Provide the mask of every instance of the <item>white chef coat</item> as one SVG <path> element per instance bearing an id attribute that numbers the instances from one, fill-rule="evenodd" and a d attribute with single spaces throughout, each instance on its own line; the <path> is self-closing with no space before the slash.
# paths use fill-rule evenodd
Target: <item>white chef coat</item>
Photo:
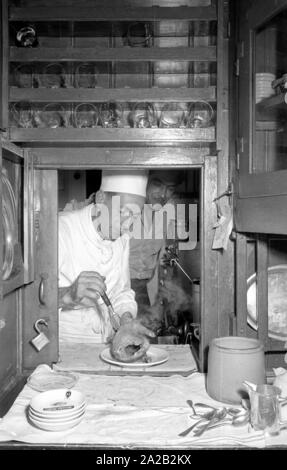
<path id="1" fill-rule="evenodd" d="M 107 293 L 116 312 L 121 316 L 124 312 L 129 311 L 135 318 L 137 313 L 137 306 L 134 292 L 130 287 L 129 260 L 129 237 L 126 233 L 114 241 L 103 240 L 97 232 L 92 221 L 92 213 L 93 203 L 79 210 L 60 212 L 59 217 L 59 236 L 58 265 L 59 287 L 66 287 L 72 284 L 82 271 L 93 271 L 97 272 L 106 278 Z M 59 309 L 59 333 L 60 341 L 73 342 L 105 342 L 112 333 L 107 308 L 100 297 L 93 308 L 77 308 L 70 310 Z"/>

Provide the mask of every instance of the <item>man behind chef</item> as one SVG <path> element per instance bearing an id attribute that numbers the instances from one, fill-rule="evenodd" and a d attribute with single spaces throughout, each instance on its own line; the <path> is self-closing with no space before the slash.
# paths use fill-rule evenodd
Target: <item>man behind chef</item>
<path id="1" fill-rule="evenodd" d="M 120 170 L 102 171 L 102 179 L 101 186 L 96 195 L 96 203 L 88 205 L 78 210 L 61 212 L 59 216 L 59 260 L 58 264 L 59 278 L 59 333 L 60 341 L 71 342 L 100 343 L 108 341 L 113 332 L 110 322 L 107 308 L 101 297 L 104 292 L 108 295 L 115 311 L 120 317 L 121 326 L 116 335 L 118 342 L 124 341 L 127 335 L 142 338 L 142 348 L 147 345 L 146 336 L 154 335 L 136 320 L 137 312 L 137 305 L 134 292 L 130 286 L 129 263 L 129 240 L 132 227 L 140 216 L 146 199 L 147 172 L 140 170 L 128 171 Z"/>
<path id="2" fill-rule="evenodd" d="M 167 203 L 174 204 L 177 194 L 176 192 L 184 177 L 182 170 L 150 170 L 146 193 L 146 202 L 142 216 L 144 228 L 144 235 L 141 239 L 131 238 L 130 245 L 130 266 L 131 286 L 135 293 L 137 302 L 140 306 L 150 306 L 150 300 L 148 290 L 148 284 L 152 279 L 154 282 L 154 289 L 158 291 L 157 278 L 156 280 L 159 263 L 159 259 L 166 244 L 166 239 L 163 233 L 158 239 L 155 234 L 156 232 L 155 222 L 156 224 L 156 213 L 164 212 Z"/>

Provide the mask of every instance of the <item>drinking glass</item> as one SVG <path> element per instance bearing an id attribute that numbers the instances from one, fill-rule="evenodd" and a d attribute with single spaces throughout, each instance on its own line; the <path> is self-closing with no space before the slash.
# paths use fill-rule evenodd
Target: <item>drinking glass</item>
<path id="1" fill-rule="evenodd" d="M 191 128 L 209 127 L 211 125 L 214 115 L 214 111 L 212 107 L 208 102 L 204 101 L 198 101 L 190 103 L 187 121 L 187 126 Z"/>

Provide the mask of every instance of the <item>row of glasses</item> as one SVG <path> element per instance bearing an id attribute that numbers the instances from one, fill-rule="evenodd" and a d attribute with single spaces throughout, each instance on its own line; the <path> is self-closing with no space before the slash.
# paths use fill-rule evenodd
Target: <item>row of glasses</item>
<path id="1" fill-rule="evenodd" d="M 24 63 L 15 65 L 11 70 L 10 79 L 10 86 L 21 88 L 40 88 L 53 89 L 72 88 L 83 89 L 108 88 L 110 79 L 114 73 L 116 83 L 121 83 L 121 86 L 126 86 L 141 79 L 139 78 L 124 78 L 132 73 L 131 68 L 125 69 L 122 65 L 120 68 L 116 67 L 113 72 L 109 65 L 101 65 L 97 63 L 90 62 L 70 63 L 52 62 L 47 64 Z M 173 85 L 179 88 L 188 86 L 189 79 L 191 88 L 206 87 L 208 82 L 213 83 L 216 71 L 210 68 L 210 64 L 201 61 L 202 69 L 197 68 L 197 72 L 190 70 L 188 73 L 187 63 L 182 65 L 178 62 L 173 62 L 168 69 L 165 64 L 158 62 L 154 68 L 154 86 L 169 87 Z M 138 68 L 139 64 L 137 62 L 133 73 L 140 73 Z"/>
<path id="2" fill-rule="evenodd" d="M 127 31 L 123 35 L 126 42 L 128 46 L 133 47 L 150 47 L 152 39 L 153 34 L 151 24 L 139 21 L 135 21 L 128 24 Z M 36 47 L 39 45 L 39 41 L 36 26 L 31 24 L 21 27 L 16 33 L 15 38 L 15 43 L 17 47 L 25 47 L 27 48 Z"/>
<path id="3" fill-rule="evenodd" d="M 73 88 L 94 88 L 98 86 L 99 71 L 95 63 L 89 62 L 82 62 L 73 66 L 56 62 L 52 62 L 50 63 L 41 65 L 27 64 L 23 64 L 17 65 L 13 71 L 13 75 L 12 79 L 13 85 L 19 88 Z"/>
<path id="4" fill-rule="evenodd" d="M 103 103 L 98 107 L 92 103 L 80 103 L 74 106 L 72 111 L 60 103 L 49 103 L 40 108 L 35 108 L 28 102 L 16 102 L 11 105 L 10 112 L 10 121 L 12 126 L 23 128 L 66 128 L 72 126 L 78 128 L 94 128 L 98 126 L 107 127 L 123 127 L 121 122 L 122 110 L 120 106 L 115 103 Z"/>
<path id="5" fill-rule="evenodd" d="M 69 109 L 60 103 L 49 103 L 40 108 L 36 108 L 28 102 L 16 102 L 11 105 L 10 114 L 11 122 L 12 126 L 24 128 L 59 128 L 63 127 L 90 128 L 100 127 L 109 128 L 119 128 L 123 127 L 140 128 L 195 128 L 208 127 L 213 124 L 215 113 L 213 107 L 207 101 L 199 101 L 188 103 L 165 103 L 159 110 L 151 102 L 138 102 L 126 107 L 122 104 L 114 101 L 109 101 L 97 105 L 92 103 L 80 103 Z"/>

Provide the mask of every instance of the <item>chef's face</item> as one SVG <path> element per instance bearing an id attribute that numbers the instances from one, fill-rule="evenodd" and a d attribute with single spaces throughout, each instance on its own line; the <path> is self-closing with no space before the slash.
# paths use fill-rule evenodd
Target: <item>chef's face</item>
<path id="1" fill-rule="evenodd" d="M 156 208 L 158 205 L 163 206 L 171 199 L 174 194 L 176 190 L 176 183 L 172 182 L 168 182 L 164 181 L 158 177 L 151 177 L 148 183 L 147 190 L 147 203 L 152 205 Z"/>
<path id="2" fill-rule="evenodd" d="M 137 195 L 125 193 L 105 193 L 105 202 L 108 212 L 108 222 L 101 227 L 101 234 L 106 239 L 114 240 L 125 233 L 131 233 L 134 224 L 140 218 L 143 207 L 146 200 L 144 197 Z"/>

